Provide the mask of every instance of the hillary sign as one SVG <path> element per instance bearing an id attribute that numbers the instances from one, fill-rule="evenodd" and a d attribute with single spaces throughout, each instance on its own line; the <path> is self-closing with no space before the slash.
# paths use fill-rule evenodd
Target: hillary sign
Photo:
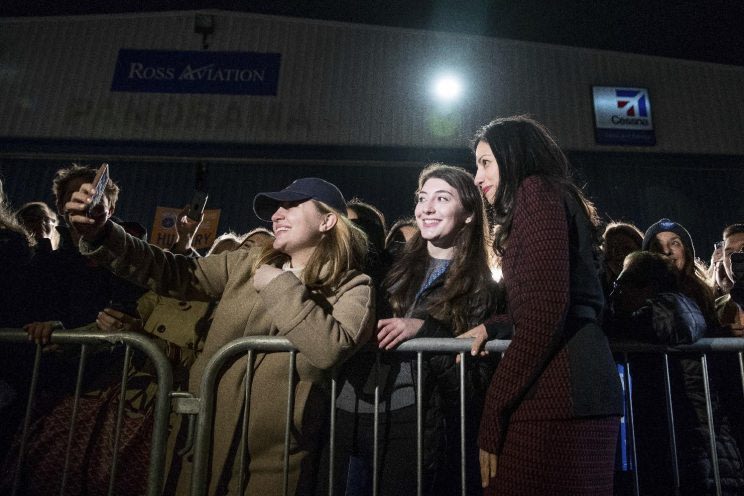
<path id="1" fill-rule="evenodd" d="M 655 145 L 656 141 L 651 112 L 651 103 L 648 90 L 644 88 L 610 87 L 604 87 L 594 86 L 593 91 L 595 126 L 595 135 L 597 143 L 602 144 L 633 145 Z"/>
<path id="2" fill-rule="evenodd" d="M 250 95 L 277 95 L 281 54 L 275 53 L 146 50 L 120 49 L 111 87 L 111 91 L 128 92 L 214 94 Z"/>

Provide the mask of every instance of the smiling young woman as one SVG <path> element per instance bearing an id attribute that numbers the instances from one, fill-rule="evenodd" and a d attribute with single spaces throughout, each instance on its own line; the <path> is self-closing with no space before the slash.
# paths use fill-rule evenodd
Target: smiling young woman
<path id="1" fill-rule="evenodd" d="M 497 287 L 490 275 L 488 249 L 485 240 L 485 214 L 480 192 L 465 169 L 435 163 L 421 171 L 414 199 L 417 230 L 406 244 L 383 283 L 393 314 L 378 320 L 378 347 L 388 350 L 413 337 L 455 337 L 494 314 L 499 301 Z M 381 387 L 380 402 L 379 494 L 416 494 L 416 422 L 416 361 L 409 355 L 380 355 L 381 366 L 348 368 L 338 401 L 335 461 L 338 476 L 334 482 L 336 494 L 349 494 L 372 488 L 374 412 L 373 389 L 378 380 Z M 427 356 L 422 365 L 423 423 L 423 494 L 449 495 L 460 494 L 459 409 L 459 373 L 452 355 Z M 485 388 L 495 366 L 490 360 L 467 360 L 465 381 L 466 397 L 467 494 L 480 492 L 475 438 Z M 324 486 L 315 494 L 328 494 Z"/>
<path id="2" fill-rule="evenodd" d="M 285 336 L 297 349 L 294 419 L 301 419 L 292 431 L 289 465 L 289 494 L 306 494 L 314 484 L 316 473 L 313 468 L 326 415 L 328 397 L 325 386 L 330 370 L 352 354 L 371 336 L 374 314 L 371 280 L 360 271 L 367 248 L 365 235 L 347 219 L 344 197 L 334 185 L 318 178 L 302 178 L 278 192 L 260 193 L 254 200 L 254 211 L 259 218 L 272 222 L 276 239 L 269 245 L 192 259 L 170 253 L 130 236 L 110 222 L 83 214 L 92 192 L 91 184 L 83 184 L 66 205 L 70 220 L 83 237 L 80 251 L 115 273 L 158 292 L 186 300 L 220 300 L 202 352 L 190 371 L 190 391 L 197 393 L 206 364 L 222 346 L 239 337 L 260 335 Z M 257 356 L 252 382 L 250 415 L 247 438 L 248 477 L 246 494 L 274 494 L 283 485 L 284 415 L 286 404 L 275 399 L 285 397 L 289 385 L 286 371 L 289 361 L 287 354 L 276 353 Z M 209 493 L 238 491 L 240 467 L 236 456 L 244 396 L 247 358 L 240 358 L 227 367 L 218 386 L 211 473 Z M 188 489 L 190 470 L 186 465 L 179 480 L 179 490 Z"/>

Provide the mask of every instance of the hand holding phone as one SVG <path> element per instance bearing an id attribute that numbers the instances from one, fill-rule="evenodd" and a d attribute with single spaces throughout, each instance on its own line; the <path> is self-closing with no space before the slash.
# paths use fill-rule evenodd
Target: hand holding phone
<path id="1" fill-rule="evenodd" d="M 90 215 L 97 206 L 101 204 L 104 196 L 105 190 L 109 180 L 109 169 L 107 163 L 103 163 L 99 168 L 92 183 L 93 190 L 91 202 L 90 202 L 87 210 L 87 214 Z"/>
<path id="2" fill-rule="evenodd" d="M 85 183 L 81 185 L 79 190 L 73 192 L 68 201 L 64 205 L 63 210 L 66 219 L 73 231 L 89 240 L 97 240 L 109 217 L 103 200 L 109 180 L 108 164 L 103 163 L 98 170 L 91 183 Z"/>
<path id="3" fill-rule="evenodd" d="M 193 196 L 186 216 L 195 221 L 200 221 L 202 217 L 208 197 L 207 193 L 203 191 L 196 190 Z"/>

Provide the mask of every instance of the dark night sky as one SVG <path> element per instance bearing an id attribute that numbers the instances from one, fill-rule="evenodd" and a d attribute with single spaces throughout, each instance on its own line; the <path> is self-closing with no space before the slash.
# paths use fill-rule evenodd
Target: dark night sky
<path id="1" fill-rule="evenodd" d="M 183 10 L 209 8 L 431 30 L 446 31 L 575 46 L 639 53 L 744 66 L 744 0 L 685 0 L 671 1 L 651 0 L 601 1 L 579 0 L 479 0 L 448 1 L 440 0 L 383 0 L 379 1 L 345 0 L 306 1 L 297 0 L 251 1 L 224 0 L 200 2 L 188 0 L 101 0 L 84 2 L 80 0 L 5 0 L 0 3 L 0 17 L 17 16 L 66 15 Z"/>

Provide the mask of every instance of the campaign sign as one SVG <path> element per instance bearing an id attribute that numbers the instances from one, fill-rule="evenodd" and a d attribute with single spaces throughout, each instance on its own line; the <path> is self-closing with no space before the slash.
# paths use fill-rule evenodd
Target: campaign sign
<path id="1" fill-rule="evenodd" d="M 596 142 L 600 144 L 625 145 L 641 145 L 648 146 L 655 145 L 656 141 L 651 112 L 651 104 L 648 89 L 642 88 L 612 87 L 605 87 L 593 86 L 593 93 Z"/>
<path id="2" fill-rule="evenodd" d="M 110 91 L 131 92 L 212 94 L 255 95 L 277 95 L 281 53 L 185 51 L 147 50 L 120 49 Z"/>
<path id="3" fill-rule="evenodd" d="M 176 226 L 178 218 L 182 211 L 180 208 L 162 207 L 158 206 L 156 210 L 150 237 L 150 243 L 154 244 L 162 248 L 170 248 L 177 241 L 178 237 Z M 219 209 L 208 209 L 204 211 L 204 216 L 201 224 L 196 232 L 192 241 L 192 248 L 199 250 L 206 250 L 211 247 L 217 235 L 217 231 L 221 210 Z"/>

